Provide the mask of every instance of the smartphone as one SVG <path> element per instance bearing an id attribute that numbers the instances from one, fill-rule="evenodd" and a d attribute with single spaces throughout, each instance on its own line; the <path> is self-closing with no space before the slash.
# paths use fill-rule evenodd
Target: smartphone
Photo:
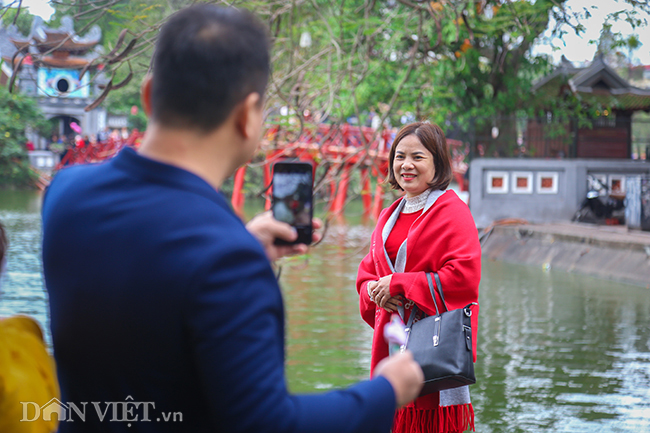
<path id="1" fill-rule="evenodd" d="M 281 245 L 297 244 L 301 243 L 309 245 L 312 241 L 313 197 L 313 168 L 310 163 L 281 161 L 276 163 L 273 168 L 272 187 L 272 211 L 275 219 L 290 224 L 297 230 L 298 236 L 297 240 L 292 242 L 276 239 L 274 244 Z"/>

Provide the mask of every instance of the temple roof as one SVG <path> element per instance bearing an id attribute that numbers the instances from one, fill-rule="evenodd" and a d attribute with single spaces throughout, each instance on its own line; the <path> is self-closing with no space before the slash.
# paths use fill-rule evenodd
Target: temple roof
<path id="1" fill-rule="evenodd" d="M 17 49 L 25 52 L 29 51 L 35 53 L 46 53 L 54 51 L 66 52 L 72 55 L 84 55 L 95 47 L 99 42 L 101 38 L 101 29 L 96 24 L 82 37 L 77 34 L 74 29 L 72 16 L 64 16 L 61 20 L 61 26 L 57 28 L 51 28 L 46 26 L 41 18 L 37 16 L 34 19 L 30 33 L 27 37 L 18 33 L 15 29 L 11 29 L 8 35 L 10 41 L 14 44 Z"/>
<path id="2" fill-rule="evenodd" d="M 101 29 L 95 25 L 82 37 L 78 36 L 74 31 L 72 17 L 66 16 L 61 19 L 61 26 L 54 28 L 47 27 L 41 18 L 35 16 L 29 36 L 25 36 L 19 33 L 15 26 L 0 27 L 0 58 L 10 63 L 13 57 L 15 62 L 20 62 L 55 68 L 80 69 L 101 55 L 102 47 L 97 44 L 101 37 Z M 14 58 L 17 51 L 18 55 Z"/>
<path id="3" fill-rule="evenodd" d="M 72 69 L 79 69 L 84 67 L 89 63 L 88 59 L 76 57 L 60 58 L 53 56 L 44 56 L 39 58 L 34 62 L 39 66 L 43 66 L 55 68 Z"/>
<path id="4" fill-rule="evenodd" d="M 10 60 L 13 56 L 17 49 L 14 43 L 12 43 L 12 38 L 17 34 L 15 26 L 5 27 L 0 26 L 0 58 L 6 59 Z"/>
<path id="5" fill-rule="evenodd" d="M 537 82 L 533 87 L 534 92 L 538 94 L 542 103 L 546 100 L 556 98 L 569 92 L 575 95 L 579 100 L 588 105 L 605 107 L 618 111 L 634 111 L 641 110 L 650 111 L 650 89 L 641 89 L 631 85 L 606 64 L 602 55 L 597 55 L 589 66 L 582 68 L 577 68 L 563 56 L 561 63 L 552 73 Z"/>

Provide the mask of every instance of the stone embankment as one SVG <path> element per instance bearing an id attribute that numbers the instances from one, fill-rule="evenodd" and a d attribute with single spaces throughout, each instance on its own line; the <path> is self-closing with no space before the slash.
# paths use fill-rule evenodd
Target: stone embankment
<path id="1" fill-rule="evenodd" d="M 484 259 L 497 260 L 506 262 L 541 266 L 546 269 L 573 272 L 643 286 L 650 289 L 650 232 L 630 230 L 623 226 L 602 226 L 580 223 L 530 224 L 514 224 L 508 225 L 495 225 L 483 231 L 480 235 Z"/>

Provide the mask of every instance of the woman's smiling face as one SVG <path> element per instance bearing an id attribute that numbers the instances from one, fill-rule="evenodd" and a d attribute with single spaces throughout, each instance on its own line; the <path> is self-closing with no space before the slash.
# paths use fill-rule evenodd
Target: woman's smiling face
<path id="1" fill-rule="evenodd" d="M 435 168 L 433 156 L 420 141 L 416 135 L 412 134 L 403 138 L 399 143 L 395 149 L 395 154 L 393 162 L 393 170 L 394 176 L 400 186 L 406 193 L 406 197 L 413 197 L 419 195 L 429 188 L 429 183 L 433 181 L 435 174 Z"/>

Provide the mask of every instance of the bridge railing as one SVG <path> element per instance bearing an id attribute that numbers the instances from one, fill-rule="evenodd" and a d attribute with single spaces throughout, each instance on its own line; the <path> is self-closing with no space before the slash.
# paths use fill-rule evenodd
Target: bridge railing
<path id="1" fill-rule="evenodd" d="M 138 147 L 143 135 L 139 131 L 134 129 L 127 139 L 109 137 L 107 140 L 87 144 L 81 147 L 75 146 L 68 148 L 57 165 L 55 167 L 56 171 L 66 166 L 80 164 L 100 162 L 111 158 L 117 154 L 120 150 L 126 146 Z"/>
<path id="2" fill-rule="evenodd" d="M 305 126 L 298 137 L 293 136 L 291 131 L 280 125 L 273 125 L 268 128 L 265 137 L 269 142 L 273 142 L 277 144 L 290 142 L 316 144 L 320 147 L 350 147 L 355 148 L 366 147 L 373 150 L 381 150 L 390 148 L 397 129 L 391 129 L 385 128 L 379 131 L 369 127 L 363 127 L 347 124 L 319 124 Z"/>

